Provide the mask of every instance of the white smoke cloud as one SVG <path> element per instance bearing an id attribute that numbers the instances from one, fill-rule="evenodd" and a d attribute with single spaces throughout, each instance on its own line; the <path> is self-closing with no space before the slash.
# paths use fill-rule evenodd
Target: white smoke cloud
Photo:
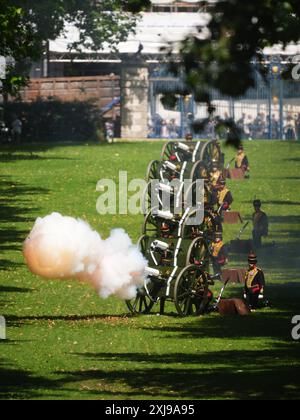
<path id="1" fill-rule="evenodd" d="M 133 245 L 128 235 L 121 229 L 113 230 L 108 240 L 103 240 L 97 232 L 92 230 L 88 223 L 82 220 L 69 217 L 64 217 L 58 213 L 53 214 L 37 220 L 30 234 L 24 244 L 23 254 L 31 272 L 42 277 L 52 279 L 77 279 L 91 284 L 96 290 L 100 297 L 106 298 L 113 295 L 123 299 L 133 299 L 136 295 L 136 290 L 144 284 L 145 270 L 147 263 L 137 246 Z"/>

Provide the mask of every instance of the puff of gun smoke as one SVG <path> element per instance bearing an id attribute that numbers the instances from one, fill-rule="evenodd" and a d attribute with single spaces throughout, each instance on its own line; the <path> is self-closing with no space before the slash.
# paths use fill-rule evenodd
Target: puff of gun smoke
<path id="1" fill-rule="evenodd" d="M 37 220 L 30 234 L 24 244 L 23 253 L 27 264 L 32 273 L 48 279 L 75 279 L 90 283 L 97 291 L 100 296 L 104 298 L 114 295 L 122 299 L 131 299 L 135 297 L 137 289 L 144 284 L 145 269 L 147 264 L 137 246 L 133 245 L 128 235 L 121 229 L 113 230 L 110 237 L 104 241 L 97 232 L 92 230 L 88 223 L 81 220 L 63 216 L 58 213 L 53 214 Z"/>

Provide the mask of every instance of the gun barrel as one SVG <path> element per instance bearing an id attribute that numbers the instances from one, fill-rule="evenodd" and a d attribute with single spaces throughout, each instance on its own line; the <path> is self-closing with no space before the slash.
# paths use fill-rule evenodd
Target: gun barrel
<path id="1" fill-rule="evenodd" d="M 148 277 L 158 277 L 156 278 L 160 277 L 160 272 L 159 270 L 148 267 L 146 267 L 145 271 L 145 275 Z"/>
<path id="2" fill-rule="evenodd" d="M 167 220 L 172 220 L 174 219 L 174 215 L 171 212 L 167 211 L 163 211 L 159 210 L 155 215 L 160 218 Z"/>
<path id="3" fill-rule="evenodd" d="M 158 249 L 162 251 L 167 251 L 169 248 L 169 244 L 158 240 L 157 240 L 153 242 L 152 245 L 154 249 Z"/>
<path id="4" fill-rule="evenodd" d="M 190 150 L 189 146 L 185 145 L 187 144 L 182 143 L 178 143 L 177 148 L 185 152 L 190 152 Z"/>
<path id="5" fill-rule="evenodd" d="M 177 171 L 177 166 L 172 163 L 167 161 L 167 162 L 164 163 L 165 168 L 175 172 Z"/>

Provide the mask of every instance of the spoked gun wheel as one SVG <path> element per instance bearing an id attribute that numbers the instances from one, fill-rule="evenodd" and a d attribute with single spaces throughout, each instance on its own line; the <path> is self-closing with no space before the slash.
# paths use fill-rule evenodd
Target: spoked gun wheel
<path id="1" fill-rule="evenodd" d="M 135 315 L 150 314 L 151 311 L 155 303 L 148 296 L 146 292 L 140 291 L 139 290 L 137 297 L 134 299 L 130 301 L 126 301 L 127 306 L 131 313 Z"/>
<path id="2" fill-rule="evenodd" d="M 209 290 L 208 285 L 208 279 L 203 270 L 195 265 L 190 265 L 181 271 L 176 281 L 174 293 L 175 306 L 179 315 L 183 317 L 194 315 L 200 315 L 205 312 L 208 302 L 208 294 Z"/>

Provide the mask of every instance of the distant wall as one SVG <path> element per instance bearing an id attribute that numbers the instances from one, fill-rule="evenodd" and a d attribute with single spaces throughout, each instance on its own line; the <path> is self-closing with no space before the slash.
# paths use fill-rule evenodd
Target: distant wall
<path id="1" fill-rule="evenodd" d="M 20 92 L 22 102 L 33 102 L 39 99 L 57 99 L 64 102 L 81 101 L 86 101 L 95 100 L 95 104 L 99 106 L 100 109 L 105 106 L 115 98 L 120 96 L 120 77 L 114 75 L 110 76 L 80 77 L 47 78 L 39 79 L 32 79 L 27 87 Z M 114 109 L 109 116 L 112 118 L 114 113 L 119 115 L 119 109 Z"/>

